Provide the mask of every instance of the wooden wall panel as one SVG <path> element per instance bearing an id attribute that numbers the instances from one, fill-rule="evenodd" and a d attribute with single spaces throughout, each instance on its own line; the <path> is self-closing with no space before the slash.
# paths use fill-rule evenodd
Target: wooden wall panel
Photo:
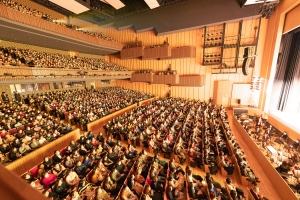
<path id="1" fill-rule="evenodd" d="M 185 87 L 171 86 L 171 96 L 176 97 L 193 98 L 203 100 L 207 100 L 213 96 L 214 85 L 214 81 L 223 80 L 228 80 L 234 83 L 250 83 L 252 78 L 253 69 L 250 69 L 250 75 L 244 76 L 241 69 L 238 69 L 238 74 L 212 74 L 212 70 L 210 66 L 202 66 L 203 42 L 203 29 L 194 30 L 160 36 L 155 36 L 154 31 L 149 31 L 141 33 L 135 33 L 134 30 L 127 30 L 119 31 L 114 28 L 109 28 L 101 30 L 106 34 L 114 38 L 123 43 L 133 42 L 137 40 L 142 41 L 144 46 L 159 44 L 163 44 L 167 37 L 170 47 L 185 46 L 196 46 L 196 57 L 194 58 L 175 59 L 157 60 L 143 60 L 139 59 L 121 60 L 118 55 L 110 55 L 110 61 L 114 63 L 120 64 L 134 70 L 152 69 L 154 71 L 162 71 L 167 69 L 170 64 L 172 70 L 177 70 L 178 75 L 191 74 L 196 74 L 205 75 L 205 82 L 204 87 Z M 243 22 L 243 28 L 242 37 L 250 37 L 254 35 L 254 27 L 258 24 L 258 20 L 249 20 Z M 225 32 L 229 35 L 233 35 L 238 33 L 239 23 L 226 24 Z M 143 90 L 151 92 L 155 87 L 148 84 L 142 84 Z M 139 87 L 134 85 L 127 85 L 128 88 Z M 161 93 L 154 90 L 157 95 Z M 213 30 L 215 28 L 209 28 Z M 263 44 L 262 40 L 261 44 Z"/>
<path id="2" fill-rule="evenodd" d="M 169 87 L 168 85 L 158 84 L 153 84 L 145 83 L 137 82 L 139 83 L 134 82 L 130 83 L 132 82 L 125 80 L 116 80 L 116 86 L 122 87 L 128 89 L 135 90 L 139 91 L 153 94 L 156 96 L 165 97 L 169 91 Z"/>

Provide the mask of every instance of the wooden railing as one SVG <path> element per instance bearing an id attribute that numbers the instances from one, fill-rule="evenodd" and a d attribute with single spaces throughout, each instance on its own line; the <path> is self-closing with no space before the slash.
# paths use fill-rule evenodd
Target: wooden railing
<path id="1" fill-rule="evenodd" d="M 136 47 L 132 47 L 124 49 L 121 50 L 120 55 L 121 59 L 129 59 L 141 57 L 143 56 L 143 48 L 142 46 L 138 46 Z"/>
<path id="2" fill-rule="evenodd" d="M 125 113 L 126 112 L 128 112 L 137 107 L 137 104 L 134 104 L 125 108 L 115 112 L 111 114 L 101 118 L 95 121 L 88 123 L 87 127 L 88 131 L 92 131 L 93 133 L 97 135 L 102 129 L 103 126 L 109 121 Z M 149 102 L 153 101 L 156 98 L 152 98 L 139 102 L 140 105 L 145 105 Z"/>
<path id="3" fill-rule="evenodd" d="M 133 73 L 131 78 L 131 82 L 146 82 L 150 83 L 153 82 L 153 73 Z"/>
<path id="4" fill-rule="evenodd" d="M 180 75 L 179 78 L 179 84 L 177 85 L 182 86 L 197 86 L 199 87 L 204 86 L 205 78 L 205 76 L 203 75 Z"/>
<path id="5" fill-rule="evenodd" d="M 113 71 L 91 70 L 72 69 L 54 68 L 43 68 L 29 67 L 21 66 L 23 67 L 15 66 L 1 66 L 0 69 L 0 78 L 2 81 L 7 80 L 25 80 L 23 79 L 33 80 L 43 78 L 43 77 L 48 78 L 52 77 L 57 79 L 62 78 L 68 77 L 72 78 L 79 76 L 85 72 L 84 76 L 101 76 L 108 77 L 112 76 L 116 77 L 117 76 L 124 77 L 124 78 L 128 76 L 130 77 L 133 72 L 131 71 Z M 4 74 L 11 74 L 11 76 L 7 75 Z"/>
<path id="6" fill-rule="evenodd" d="M 195 58 L 196 56 L 196 47 L 192 46 L 183 46 L 181 47 L 176 47 L 171 49 L 171 55 L 170 57 L 162 58 L 160 59 L 171 59 L 188 58 Z"/>
<path id="7" fill-rule="evenodd" d="M 1 17 L 18 22 L 24 24 L 28 25 L 41 29 L 49 31 L 63 35 L 83 41 L 98 45 L 100 46 L 112 48 L 119 50 L 123 48 L 124 44 L 114 42 L 94 37 L 75 30 L 70 29 L 68 28 L 40 18 L 19 12 L 19 11 L 12 9 L 3 5 L 0 5 L 0 17 Z"/>
<path id="8" fill-rule="evenodd" d="M 152 84 L 162 84 L 175 85 L 179 84 L 179 75 L 175 75 L 177 74 L 173 75 L 153 75 L 153 80 Z"/>
<path id="9" fill-rule="evenodd" d="M 149 48 L 145 48 L 144 50 L 144 54 L 142 58 L 143 59 L 154 59 L 170 57 L 171 55 L 171 47 L 169 46 L 160 46 L 162 47 Z"/>

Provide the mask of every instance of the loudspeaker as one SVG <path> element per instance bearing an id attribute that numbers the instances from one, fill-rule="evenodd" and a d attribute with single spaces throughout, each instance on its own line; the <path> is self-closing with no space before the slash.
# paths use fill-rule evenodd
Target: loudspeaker
<path id="1" fill-rule="evenodd" d="M 241 104 L 241 99 L 237 99 L 237 103 L 240 104 Z"/>
<path id="2" fill-rule="evenodd" d="M 247 58 L 249 55 L 249 47 L 245 48 L 244 49 L 244 53 L 243 58 Z"/>

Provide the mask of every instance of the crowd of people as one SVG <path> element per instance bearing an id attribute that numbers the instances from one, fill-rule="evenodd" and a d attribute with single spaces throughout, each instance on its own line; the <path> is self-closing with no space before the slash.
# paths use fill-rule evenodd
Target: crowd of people
<path id="1" fill-rule="evenodd" d="M 8 47 L 0 47 L 0 65 L 23 66 L 35 67 L 44 68 L 55 68 L 72 69 L 95 70 L 123 71 L 128 71 L 129 69 L 123 66 L 105 61 L 104 59 L 101 59 L 72 56 L 68 56 L 60 54 L 56 54 L 43 52 L 27 49 L 20 49 Z"/>
<path id="2" fill-rule="evenodd" d="M 33 9 L 27 6 L 20 3 L 16 2 L 12 0 L 0 0 L 0 4 L 1 4 L 16 10 L 25 14 L 31 15 L 60 25 L 74 30 L 82 32 L 85 34 L 95 37 L 105 40 L 114 42 L 118 42 L 117 41 L 108 36 L 101 32 L 92 32 L 87 30 L 71 24 L 66 22 L 63 22 L 60 20 L 55 19 L 50 15 L 46 13 L 44 13 L 36 9 Z"/>
<path id="3" fill-rule="evenodd" d="M 231 159 L 229 148 L 233 149 L 238 161 L 238 169 L 247 180 L 254 185 L 260 182 L 247 162 L 246 157 L 235 140 L 227 121 L 227 117 L 226 110 L 222 107 L 218 110 L 212 103 L 212 98 L 208 103 L 197 101 L 189 101 L 181 99 L 169 98 L 159 99 L 146 106 L 137 108 L 108 122 L 104 127 L 108 135 L 118 139 L 128 140 L 132 145 L 142 145 L 146 148 L 150 148 L 156 153 L 162 153 L 167 159 L 172 153 L 179 163 L 184 164 L 188 157 L 191 164 L 200 168 L 204 165 L 209 165 L 209 174 L 214 174 L 218 172 L 218 166 L 222 168 L 226 171 L 228 176 L 232 175 L 236 167 Z M 207 186 L 211 192 L 210 196 L 216 196 L 217 199 L 222 193 L 220 184 L 212 182 Z M 202 199 L 204 195 L 200 190 L 200 184 L 192 184 L 188 190 L 195 191 L 189 195 Z M 245 194 L 238 189 L 231 193 L 233 199 L 243 199 Z M 199 178 L 198 182 L 203 180 Z"/>
<path id="4" fill-rule="evenodd" d="M 169 200 L 180 200 L 185 199 L 185 189 L 191 197 L 199 200 L 206 199 L 208 194 L 211 199 L 226 199 L 226 192 L 219 182 L 214 181 L 211 175 L 217 173 L 217 167 L 223 167 L 228 175 L 232 175 L 235 170 L 230 158 L 230 149 L 232 149 L 238 163 L 238 169 L 254 186 L 252 191 L 259 196 L 258 179 L 248 164 L 244 153 L 239 146 L 232 133 L 228 122 L 226 110 L 221 106 L 219 110 L 212 103 L 212 98 L 208 103 L 199 101 L 168 97 L 156 99 L 145 105 L 140 106 L 111 120 L 104 127 L 107 137 L 101 133 L 95 134 L 90 131 L 83 134 L 78 141 L 72 141 L 68 147 L 61 151 L 55 151 L 53 157 L 45 157 L 44 161 L 37 168 L 35 173 L 31 171 L 23 176 L 31 185 L 52 199 L 63 199 L 68 196 L 74 200 L 92 196 L 96 199 L 110 198 L 118 196 L 122 200 L 133 199 L 163 199 L 165 194 Z M 18 131 L 12 140 L 10 134 L 4 134 L 0 151 L 7 146 L 11 147 L 10 152 L 4 152 L 1 156 L 1 162 L 5 160 L 4 154 L 9 158 L 28 153 L 39 146 L 40 140 L 50 141 L 65 133 L 72 126 L 59 124 L 58 120 L 46 113 L 47 109 L 52 114 L 61 118 L 66 117 L 72 123 L 82 122 L 84 119 L 90 122 L 123 108 L 154 96 L 147 94 L 115 87 L 111 88 L 57 91 L 29 95 L 22 98 L 27 106 L 21 104 L 22 99 L 18 93 L 14 94 L 16 100 L 10 101 L 7 95 L 2 94 L 3 103 L 0 110 L 2 134 L 12 127 L 17 128 L 23 125 L 26 130 Z M 231 198 L 235 200 L 245 199 L 244 191 L 232 184 L 231 178 L 227 178 L 225 184 Z M 200 168 L 204 165 L 208 165 L 210 170 L 206 175 L 205 179 L 198 175 L 194 174 L 188 166 L 185 171 L 176 162 L 183 164 L 190 159 L 190 164 Z M 145 150 L 138 153 L 134 147 L 142 146 L 154 153 L 154 157 L 148 156 Z M 166 158 L 172 157 L 169 163 L 157 158 L 159 153 Z M 206 181 L 209 194 L 203 192 L 204 180 Z M 121 140 L 129 141 L 127 148 L 121 145 Z M 32 138 L 30 143 L 27 142 L 27 137 Z M 65 115 L 66 111 L 70 115 Z"/>
<path id="5" fill-rule="evenodd" d="M 14 101 L 10 101 L 6 98 L 2 98 L 2 100 L 7 100 L 0 103 L 0 163 L 5 164 L 14 161 L 23 156 L 71 131 L 73 127 L 68 124 L 62 123 L 57 119 L 45 112 L 39 110 L 32 106 L 25 106 L 19 101 L 20 99 Z M 5 96 L 5 93 L 1 95 Z"/>
<path id="6" fill-rule="evenodd" d="M 139 154 L 136 149 L 130 144 L 126 147 L 122 146 L 121 142 L 108 137 L 106 140 L 100 132 L 96 137 L 92 132 L 85 132 L 78 141 L 71 141 L 67 147 L 60 151 L 55 151 L 52 157 L 45 157 L 44 161 L 21 176 L 32 186 L 32 187 L 41 192 L 47 197 L 54 200 L 61 199 L 79 200 L 82 199 L 92 199 L 99 200 L 116 198 L 124 200 L 133 199 L 131 200 L 146 199 L 164 199 L 166 179 L 169 170 L 175 174 L 169 173 L 176 177 L 182 171 L 172 160 L 168 163 L 159 159 L 157 155 L 150 157 L 144 149 Z M 173 177 L 171 181 L 176 181 Z"/>
<path id="7" fill-rule="evenodd" d="M 73 90 L 55 91 L 36 94 L 31 94 L 23 97 L 25 102 L 36 107 L 39 107 L 41 111 L 50 110 L 49 112 L 55 116 L 58 116 L 61 120 L 65 119 L 73 125 L 78 124 L 85 130 L 88 123 L 94 121 L 112 113 L 119 110 L 144 100 L 154 97 L 154 95 L 136 91 L 123 89 L 119 87 L 109 87 L 105 88 L 100 88 L 94 89 L 94 88 L 78 90 L 79 89 Z"/>

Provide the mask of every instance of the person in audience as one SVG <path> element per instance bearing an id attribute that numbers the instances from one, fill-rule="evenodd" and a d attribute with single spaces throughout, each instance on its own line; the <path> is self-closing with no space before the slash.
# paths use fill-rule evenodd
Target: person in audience
<path id="1" fill-rule="evenodd" d="M 22 143 L 19 149 L 19 153 L 22 155 L 26 155 L 28 153 L 32 151 L 32 150 L 28 144 L 24 143 Z"/>
<path id="2" fill-rule="evenodd" d="M 33 141 L 30 143 L 30 147 L 33 149 L 38 149 L 36 148 L 40 147 L 40 144 L 35 138 L 31 140 Z"/>
<path id="3" fill-rule="evenodd" d="M 58 163 L 56 163 L 54 167 L 52 169 L 52 173 L 59 178 L 61 178 L 65 175 L 66 169 L 62 164 Z"/>
<path id="4" fill-rule="evenodd" d="M 88 173 L 89 169 L 80 161 L 78 161 L 75 168 L 75 172 L 80 176 L 84 176 Z"/>
<path id="5" fill-rule="evenodd" d="M 100 187 L 98 187 L 95 191 L 95 200 L 100 200 L 109 199 L 109 195 L 108 194 L 105 190 Z"/>
<path id="6" fill-rule="evenodd" d="M 138 198 L 130 189 L 126 184 L 121 191 L 120 198 L 121 196 L 121 200 L 138 200 Z"/>
<path id="7" fill-rule="evenodd" d="M 67 192 L 68 190 L 68 184 L 67 182 L 62 180 L 63 179 L 59 179 L 58 182 L 57 180 L 54 186 L 54 192 L 59 195 L 60 198 L 66 198 L 68 194 Z"/>
<path id="8" fill-rule="evenodd" d="M 54 164 L 54 162 L 52 158 L 46 157 L 45 156 L 43 164 L 46 171 L 47 171 L 51 170 Z"/>
<path id="9" fill-rule="evenodd" d="M 41 181 L 42 185 L 47 186 L 49 186 L 55 182 L 57 177 L 53 174 L 51 173 L 46 172 L 42 177 Z"/>
<path id="10" fill-rule="evenodd" d="M 242 189 L 236 187 L 232 182 L 230 178 L 226 178 L 226 187 L 227 185 L 229 192 L 230 190 L 230 194 L 232 198 L 235 198 L 235 196 L 239 199 L 246 199 L 246 198 L 244 194 L 243 190 L 240 190 Z"/>
<path id="11" fill-rule="evenodd" d="M 9 152 L 8 157 L 11 161 L 14 161 L 20 157 L 21 157 L 21 153 L 20 155 L 16 147 L 15 147 Z"/>
<path id="12" fill-rule="evenodd" d="M 78 184 L 80 180 L 77 174 L 76 172 L 75 174 L 75 172 L 71 170 L 72 171 L 67 172 L 65 179 L 66 183 L 70 186 L 74 186 Z"/>

